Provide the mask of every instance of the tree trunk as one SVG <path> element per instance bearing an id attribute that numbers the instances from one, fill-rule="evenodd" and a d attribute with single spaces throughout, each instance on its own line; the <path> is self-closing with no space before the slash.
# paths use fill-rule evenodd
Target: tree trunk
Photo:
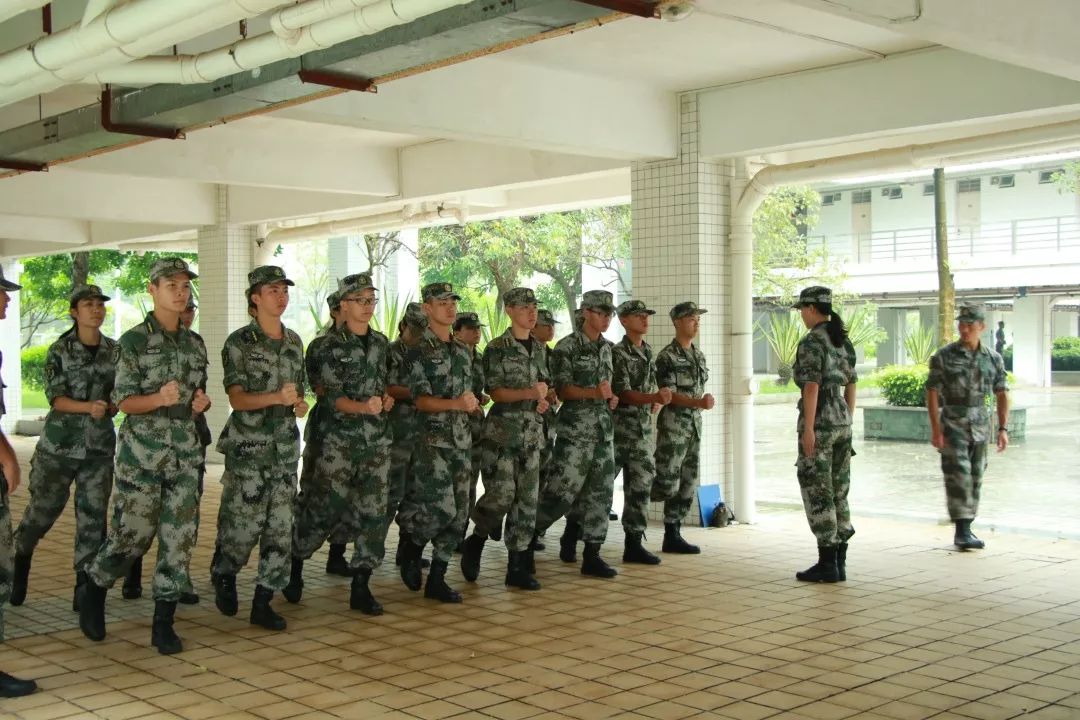
<path id="1" fill-rule="evenodd" d="M 550 276 L 560 288 L 564 295 L 565 302 L 571 318 L 573 318 L 574 314 L 577 309 L 577 292 L 573 285 L 573 281 L 564 277 L 556 271 L 548 270 L 543 272 Z"/>
<path id="2" fill-rule="evenodd" d="M 935 167 L 934 174 L 935 200 L 935 236 L 939 290 L 938 337 L 939 346 L 943 346 L 953 340 L 953 333 L 955 313 L 955 292 L 948 254 L 947 225 L 944 169 Z"/>
<path id="3" fill-rule="evenodd" d="M 84 285 L 88 283 L 89 265 L 89 252 L 85 251 L 72 253 L 72 282 L 73 286 Z"/>

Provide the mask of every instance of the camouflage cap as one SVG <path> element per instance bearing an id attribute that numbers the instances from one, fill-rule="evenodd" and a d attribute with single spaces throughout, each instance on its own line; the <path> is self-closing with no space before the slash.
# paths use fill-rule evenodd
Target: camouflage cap
<path id="1" fill-rule="evenodd" d="M 539 304 L 533 289 L 526 287 L 515 287 L 503 294 L 503 302 L 505 306 Z"/>
<path id="2" fill-rule="evenodd" d="M 427 315 L 423 312 L 422 305 L 416 302 L 410 302 L 407 306 L 403 318 L 404 322 L 416 328 L 422 329 L 428 327 L 428 320 Z"/>
<path id="3" fill-rule="evenodd" d="M 964 323 L 985 322 L 985 312 L 983 307 L 978 305 L 964 305 L 958 308 L 957 321 Z"/>
<path id="4" fill-rule="evenodd" d="M 339 292 L 335 290 L 326 296 L 326 301 L 329 309 L 332 311 L 340 309 L 341 301 L 341 296 Z"/>
<path id="5" fill-rule="evenodd" d="M 803 289 L 800 293 L 798 301 L 794 303 L 792 307 L 797 308 L 812 304 L 832 304 L 832 293 L 829 288 L 821 286 L 811 286 Z"/>
<path id="6" fill-rule="evenodd" d="M 103 293 L 100 287 L 96 285 L 86 284 L 74 286 L 69 299 L 72 305 L 83 299 L 96 298 L 108 302 L 111 298 Z"/>
<path id="7" fill-rule="evenodd" d="M 583 328 L 584 322 L 584 313 L 582 308 L 578 308 L 574 313 L 572 318 L 575 329 L 580 330 Z"/>
<path id="8" fill-rule="evenodd" d="M 154 282 L 160 278 L 167 277 L 178 274 L 186 274 L 190 280 L 198 278 L 197 274 L 191 271 L 186 261 L 178 257 L 158 259 L 150 268 L 149 277 L 150 282 Z"/>
<path id="9" fill-rule="evenodd" d="M 355 273 L 347 276 L 341 279 L 338 286 L 339 302 L 352 294 L 360 292 L 367 289 L 378 290 L 373 285 L 372 279 L 370 273 Z"/>
<path id="10" fill-rule="evenodd" d="M 433 300 L 441 300 L 450 299 L 461 300 L 460 296 L 454 292 L 453 284 L 444 282 L 436 282 L 424 286 L 421 292 L 423 301 L 426 302 Z"/>
<path id="11" fill-rule="evenodd" d="M 604 311 L 614 314 L 615 308 L 613 302 L 613 296 L 611 292 L 602 290 L 590 290 L 583 294 L 581 305 L 581 309 L 588 309 Z"/>
<path id="12" fill-rule="evenodd" d="M 4 277 L 2 264 L 0 266 L 0 289 L 11 291 L 21 290 L 21 286 L 8 280 Z"/>
<path id="13" fill-rule="evenodd" d="M 675 305 L 669 312 L 669 316 L 673 321 L 687 317 L 704 314 L 708 312 L 706 309 L 699 308 L 695 302 L 691 301 L 687 301 Z"/>
<path id="14" fill-rule="evenodd" d="M 248 273 L 248 282 L 250 287 L 271 283 L 282 282 L 289 286 L 294 286 L 295 284 L 292 280 L 288 279 L 284 271 L 281 267 L 272 265 L 265 265 L 256 268 Z"/>
<path id="15" fill-rule="evenodd" d="M 546 309 L 539 309 L 537 312 L 537 319 L 536 326 L 553 326 L 560 323 L 555 318 L 552 312 Z"/>
<path id="16" fill-rule="evenodd" d="M 617 313 L 620 317 L 627 315 L 653 315 L 657 313 L 653 310 L 649 309 L 643 301 L 639 300 L 627 300 L 620 304 L 617 309 Z"/>
<path id="17" fill-rule="evenodd" d="M 484 326 L 482 325 L 476 312 L 458 312 L 454 324 L 454 328 L 467 327 L 477 329 Z"/>

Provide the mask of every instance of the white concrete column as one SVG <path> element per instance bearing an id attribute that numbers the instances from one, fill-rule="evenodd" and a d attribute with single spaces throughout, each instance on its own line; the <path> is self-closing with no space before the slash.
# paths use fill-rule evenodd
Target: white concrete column
<path id="1" fill-rule="evenodd" d="M 1020 382 L 1040 387 L 1049 387 L 1051 383 L 1050 361 L 1051 357 L 1051 315 L 1050 298 L 1043 296 L 1029 296 L 1015 299 L 1012 312 L 1014 353 L 1013 358 L 1013 373 Z"/>
<path id="2" fill-rule="evenodd" d="M 215 439 L 223 428 L 229 412 L 229 404 L 222 383 L 221 351 L 228 334 L 249 322 L 245 292 L 248 286 L 247 274 L 253 267 L 253 249 L 257 235 L 255 226 L 229 224 L 229 187 L 221 185 L 217 189 L 217 224 L 199 227 L 198 235 L 199 277 L 198 284 L 199 296 L 198 329 L 206 344 L 209 361 L 207 392 L 214 404 L 207 416 Z"/>
<path id="3" fill-rule="evenodd" d="M 886 331 L 887 336 L 883 342 L 877 345 L 877 367 L 883 367 L 889 365 L 903 365 L 906 361 L 906 355 L 904 347 L 904 339 L 906 332 L 906 309 L 896 308 L 879 307 L 877 311 L 877 323 Z"/>
<path id="4" fill-rule="evenodd" d="M 390 256 L 380 291 L 381 296 L 388 299 L 394 296 L 400 305 L 408 301 L 419 301 L 420 297 L 418 250 L 419 231 L 416 227 L 400 230 L 399 241 L 403 245 Z"/>
<path id="5" fill-rule="evenodd" d="M 733 171 L 731 162 L 706 162 L 699 160 L 697 94 L 685 94 L 680 100 L 680 156 L 673 160 L 633 164 L 632 169 L 632 251 L 634 296 L 658 311 L 650 330 L 649 341 L 657 351 L 673 339 L 673 328 L 667 314 L 673 305 L 691 299 L 710 312 L 703 316 L 698 345 L 707 357 L 711 375 L 706 390 L 716 396 L 717 408 L 704 414 L 701 462 L 701 484 L 720 484 L 724 501 L 739 514 L 738 498 L 734 498 L 728 396 L 730 352 L 730 281 L 728 260 L 729 234 L 729 192 Z M 686 522 L 698 523 L 696 504 Z M 655 504 L 650 511 L 651 519 L 660 519 Z"/>
<path id="6" fill-rule="evenodd" d="M 339 280 L 350 274 L 363 271 L 370 267 L 360 236 L 341 236 L 328 239 L 327 265 L 331 289 L 336 289 Z"/>
<path id="7" fill-rule="evenodd" d="M 20 298 L 20 291 L 9 292 L 10 298 L 5 319 L 0 321 L 0 350 L 3 360 L 0 376 L 7 387 L 3 390 L 6 412 L 0 424 L 4 433 L 9 435 L 14 433 L 16 424 L 21 416 L 22 408 L 21 388 L 22 384 L 21 363 Z M 17 284 L 22 268 L 17 260 L 3 262 L 3 273 L 5 278 Z"/>

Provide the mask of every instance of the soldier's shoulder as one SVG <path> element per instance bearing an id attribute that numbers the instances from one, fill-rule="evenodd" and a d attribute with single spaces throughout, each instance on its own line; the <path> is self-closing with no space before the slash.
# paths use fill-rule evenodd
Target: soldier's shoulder
<path id="1" fill-rule="evenodd" d="M 372 336 L 372 340 L 380 343 L 384 345 L 389 345 L 390 342 L 388 337 L 380 331 L 373 329 L 368 330 Z"/>
<path id="2" fill-rule="evenodd" d="M 656 357 L 659 361 L 660 358 L 669 359 L 675 352 L 675 348 L 672 342 L 663 347 L 656 353 Z"/>
<path id="3" fill-rule="evenodd" d="M 137 351 L 142 349 L 146 346 L 148 338 L 154 332 L 147 322 L 142 322 L 126 331 L 121 336 L 117 342 L 122 350 L 133 350 Z"/>
<path id="4" fill-rule="evenodd" d="M 518 342 L 511 337 L 504 335 L 500 335 L 492 340 L 486 345 L 485 354 L 489 353 L 493 350 L 500 350 L 512 347 L 512 343 Z"/>
<path id="5" fill-rule="evenodd" d="M 303 347 L 303 342 L 299 334 L 293 330 L 286 328 L 286 338 L 287 342 L 295 346 Z"/>
<path id="6" fill-rule="evenodd" d="M 579 345 L 579 341 L 575 332 L 560 339 L 556 344 L 554 348 L 555 351 L 563 351 L 575 348 Z"/>
<path id="7" fill-rule="evenodd" d="M 113 350 L 118 349 L 119 345 L 118 341 L 105 335 L 101 335 L 101 343 L 102 347 L 108 350 Z"/>
<path id="8" fill-rule="evenodd" d="M 258 339 L 257 335 L 252 327 L 248 325 L 235 330 L 228 335 L 225 341 L 225 345 L 231 346 L 236 345 L 246 346 L 255 344 Z"/>

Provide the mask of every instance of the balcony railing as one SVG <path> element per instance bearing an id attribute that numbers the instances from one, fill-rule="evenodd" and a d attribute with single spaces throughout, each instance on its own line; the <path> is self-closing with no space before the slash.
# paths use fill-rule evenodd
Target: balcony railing
<path id="1" fill-rule="evenodd" d="M 982 224 L 978 226 L 948 227 L 949 257 L 968 257 L 977 254 L 1018 254 L 1032 252 L 1067 252 L 1080 253 L 1080 218 L 1073 216 L 1054 217 Z M 809 250 L 818 250 L 825 247 L 831 257 L 842 258 L 859 263 L 892 262 L 910 260 L 932 260 L 935 256 L 934 227 L 924 227 L 859 234 L 811 235 L 806 239 Z"/>

